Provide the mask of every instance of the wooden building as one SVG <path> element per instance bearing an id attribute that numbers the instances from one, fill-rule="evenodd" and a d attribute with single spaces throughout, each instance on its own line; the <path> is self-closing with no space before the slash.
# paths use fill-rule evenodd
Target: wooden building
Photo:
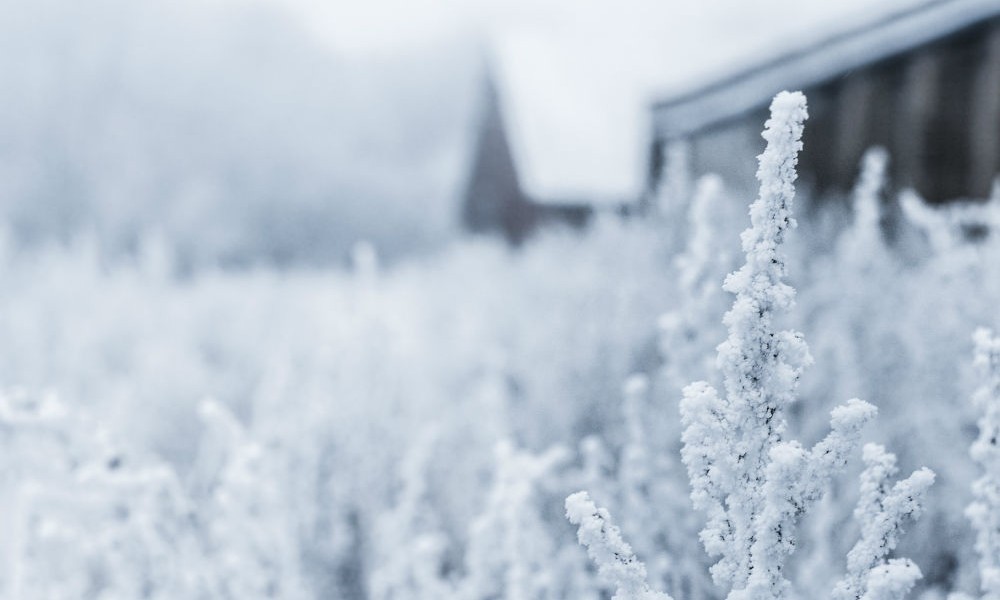
<path id="1" fill-rule="evenodd" d="M 760 135 L 771 98 L 781 90 L 804 90 L 810 109 L 800 161 L 800 184 L 818 198 L 853 187 L 862 153 L 874 145 L 889 150 L 892 182 L 896 188 L 912 188 L 932 202 L 987 196 L 1000 169 L 1000 0 L 903 0 L 869 7 L 848 19 L 822 19 L 818 14 L 807 24 L 777 27 L 773 15 L 745 13 L 758 21 L 740 25 L 739 31 L 759 32 L 754 43 L 713 39 L 726 34 L 708 31 L 669 48 L 651 43 L 671 40 L 660 32 L 669 14 L 651 23 L 639 14 L 604 41 L 602 30 L 560 39 L 558 27 L 508 45 L 498 44 L 484 90 L 462 205 L 462 222 L 469 232 L 498 232 L 517 245 L 539 227 L 553 222 L 580 228 L 597 212 L 640 213 L 654 201 L 668 173 L 717 174 L 737 193 L 754 194 L 756 159 L 765 144 Z M 791 29 L 801 29 L 806 43 L 788 42 Z M 836 14 L 836 6 L 825 4 L 805 11 Z M 644 37 L 650 45 L 614 43 Z M 763 47 L 781 49 L 769 55 Z"/>
<path id="2" fill-rule="evenodd" d="M 483 96 L 468 177 L 462 199 L 461 212 L 462 225 L 469 232 L 502 235 L 511 245 L 518 245 L 541 225 L 558 223 L 578 228 L 585 225 L 593 213 L 593 206 L 583 201 L 546 202 L 539 198 L 531 198 L 523 187 L 512 151 L 498 92 L 492 77 L 486 77 L 483 87 Z"/>
<path id="3" fill-rule="evenodd" d="M 750 159 L 764 149 L 760 133 L 771 97 L 782 89 L 805 91 L 810 109 L 800 161 L 800 181 L 818 194 L 852 187 L 863 152 L 873 145 L 887 148 L 891 157 L 891 179 L 897 187 L 911 187 L 933 203 L 959 198 L 986 198 L 1000 169 L 1000 0 L 937 0 L 912 7 L 874 23 L 821 40 L 759 64 L 740 69 L 686 92 L 665 99 L 653 105 L 653 130 L 649 169 L 649 190 L 657 188 L 678 146 L 694 174 L 717 172 L 737 189 L 753 188 L 756 163 Z"/>

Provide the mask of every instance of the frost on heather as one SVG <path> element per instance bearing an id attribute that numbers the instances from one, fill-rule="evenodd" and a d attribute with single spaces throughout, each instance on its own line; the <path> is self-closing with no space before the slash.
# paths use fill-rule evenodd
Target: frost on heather
<path id="1" fill-rule="evenodd" d="M 199 484 L 207 496 L 203 501 L 202 516 L 207 534 L 207 545 L 212 553 L 219 555 L 216 571 L 221 580 L 220 598 L 304 598 L 305 593 L 296 552 L 298 540 L 293 534 L 294 517 L 290 512 L 279 482 L 279 470 L 268 450 L 253 437 L 227 408 L 214 401 L 205 401 L 198 409 L 205 428 L 197 465 Z"/>
<path id="2" fill-rule="evenodd" d="M 687 221 L 688 235 L 685 248 L 674 260 L 672 266 L 677 270 L 678 296 L 675 309 L 663 314 L 658 321 L 661 353 L 664 363 L 660 379 L 665 387 L 664 393 L 670 395 L 669 402 L 675 402 L 683 386 L 694 378 L 705 378 L 710 376 L 717 340 L 726 333 L 721 323 L 721 317 L 729 307 L 729 299 L 718 283 L 736 266 L 735 261 L 738 251 L 736 207 L 739 203 L 725 192 L 722 179 L 714 175 L 706 175 L 699 180 L 688 210 Z"/>
<path id="3" fill-rule="evenodd" d="M 556 549 L 554 542 L 542 520 L 538 505 L 541 482 L 553 478 L 555 469 L 565 462 L 568 454 L 558 446 L 538 456 L 516 448 L 509 440 L 498 443 L 495 451 L 496 471 L 493 484 L 482 512 L 472 524 L 469 545 L 466 555 L 466 578 L 459 584 L 458 597 L 472 600 L 497 597 L 516 599 L 552 596 L 557 582 L 550 577 L 548 568 Z"/>
<path id="4" fill-rule="evenodd" d="M 689 487 L 676 455 L 675 441 L 680 433 L 673 428 L 665 429 L 649 422 L 652 411 L 650 379 L 642 375 L 633 375 L 625 382 L 623 407 L 626 438 L 619 454 L 617 476 L 614 482 L 617 493 L 607 495 L 618 515 L 621 531 L 645 564 L 650 585 L 687 600 L 714 597 L 716 592 L 708 576 L 708 562 L 702 552 L 692 551 L 691 541 L 696 540 L 699 524 L 696 516 L 690 510 L 686 498 Z M 670 443 L 655 439 L 658 435 L 668 437 Z M 599 489 L 587 485 L 588 491 Z"/>
<path id="5" fill-rule="evenodd" d="M 974 396 L 973 401 L 980 413 L 979 426 L 979 436 L 972 446 L 970 454 L 983 470 L 983 475 L 973 483 L 974 502 L 970 504 L 966 512 L 977 534 L 975 548 L 979 555 L 980 582 L 984 600 L 1000 600 L 1000 441 L 1000 358 L 1000 338 L 988 329 L 978 329 L 975 334 L 975 363 L 982 375 L 983 383 Z"/>
<path id="6" fill-rule="evenodd" d="M 881 229 L 882 211 L 882 195 L 887 183 L 888 154 L 884 148 L 874 147 L 866 151 L 862 159 L 860 176 L 853 192 L 853 221 L 850 227 L 840 238 L 837 249 L 844 267 L 865 271 L 873 269 L 873 264 L 886 259 L 887 248 L 884 242 Z"/>
<path id="7" fill-rule="evenodd" d="M 885 559 L 896 547 L 905 521 L 915 519 L 921 514 L 926 493 L 934 480 L 934 474 L 925 468 L 915 472 L 905 479 L 890 486 L 890 480 L 897 472 L 896 457 L 877 444 L 867 444 L 863 451 L 865 468 L 861 476 L 861 493 L 854 515 L 861 527 L 861 538 L 848 554 L 847 575 L 835 586 L 833 600 L 853 600 L 857 598 L 903 598 L 921 576 L 920 569 L 908 561 L 889 561 Z"/>
<path id="8" fill-rule="evenodd" d="M 369 583 L 369 593 L 373 600 L 426 600 L 447 598 L 454 593 L 452 584 L 441 576 L 447 540 L 441 532 L 428 487 L 428 469 L 439 434 L 435 429 L 429 429 L 422 434 L 405 457 L 401 466 L 400 487 L 395 505 L 381 517 L 376 525 L 377 530 L 375 551 L 376 565 L 372 568 Z"/>
<path id="9" fill-rule="evenodd" d="M 596 507 L 586 492 L 578 492 L 567 497 L 565 503 L 566 515 L 570 522 L 578 527 L 578 537 L 580 544 L 586 547 L 589 555 L 597 566 L 601 575 L 616 589 L 612 600 L 673 600 L 668 595 L 652 591 L 649 586 L 645 567 L 622 538 L 619 529 L 612 523 L 610 515 L 606 509 Z"/>
<path id="10" fill-rule="evenodd" d="M 7 459 L 0 469 L 3 481 L 0 493 L 11 502 L 4 522 L 8 532 L 2 544 L 7 559 L 0 581 L 0 593 L 5 598 L 125 598 L 223 598 L 215 558 L 201 543 L 190 503 L 174 470 L 162 462 L 142 458 L 124 448 L 99 424 L 52 397 L 37 398 L 7 393 L 0 395 L 0 448 Z"/>
<path id="11" fill-rule="evenodd" d="M 681 408 L 684 427 L 682 455 L 690 476 L 694 506 L 706 513 L 709 522 L 700 535 L 708 553 L 720 559 L 711 569 L 717 584 L 731 586 L 730 598 L 769 600 L 788 597 L 791 587 L 783 572 L 784 562 L 796 547 L 795 523 L 818 500 L 831 477 L 845 466 L 849 453 L 856 447 L 862 427 L 875 416 L 875 408 L 857 399 L 832 411 L 831 433 L 811 450 L 783 439 L 786 427 L 785 411 L 794 400 L 801 370 L 812 361 L 800 333 L 778 329 L 774 320 L 793 305 L 794 290 L 785 283 L 786 265 L 784 247 L 789 229 L 795 226 L 792 214 L 796 162 L 807 109 L 803 94 L 784 92 L 775 97 L 763 135 L 768 145 L 759 158 L 760 195 L 750 208 L 751 226 L 741 235 L 747 263 L 726 279 L 725 289 L 737 295 L 732 308 L 723 318 L 730 335 L 718 348 L 718 364 L 725 381 L 724 397 L 704 381 L 687 386 Z"/>

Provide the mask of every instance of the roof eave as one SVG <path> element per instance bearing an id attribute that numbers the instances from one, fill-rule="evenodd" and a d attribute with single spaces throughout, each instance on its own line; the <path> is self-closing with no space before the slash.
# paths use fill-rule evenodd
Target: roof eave
<path id="1" fill-rule="evenodd" d="M 931 2 L 862 28 L 833 37 L 734 75 L 730 75 L 703 86 L 657 103 L 653 107 L 654 126 L 658 137 L 668 139 L 683 137 L 765 106 L 774 94 L 786 88 L 806 89 L 824 83 L 841 73 L 876 63 L 928 43 L 945 38 L 964 29 L 1000 16 L 1000 4 L 995 0 L 948 0 Z"/>

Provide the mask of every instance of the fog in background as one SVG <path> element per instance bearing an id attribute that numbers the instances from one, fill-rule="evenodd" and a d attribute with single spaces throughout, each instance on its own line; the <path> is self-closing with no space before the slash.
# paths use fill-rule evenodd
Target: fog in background
<path id="1" fill-rule="evenodd" d="M 759 49 L 775 44 L 774 30 L 801 37 L 811 22 L 850 12 L 851 4 L 834 9 L 774 0 L 749 10 L 730 0 L 693 4 L 631 0 L 626 3 L 512 2 L 381 1 L 375 2 L 252 1 L 0 0 L 0 216 L 14 240 L 31 245 L 96 235 L 106 255 L 132 252 L 145 234 L 169 239 L 184 264 L 336 263 L 360 240 L 372 241 L 384 257 L 436 247 L 454 235 L 484 63 L 494 39 L 513 30 L 569 32 L 593 42 L 625 68 L 636 62 L 663 72 L 667 84 L 719 69 L 748 46 Z M 725 32 L 729 44 L 705 44 L 700 38 L 706 30 Z M 791 18 L 775 22 L 767 12 L 780 10 Z M 748 18 L 766 27 L 743 27 Z M 655 41 L 638 49 L 635 40 Z"/>
<path id="2" fill-rule="evenodd" d="M 457 151 L 468 113 L 472 54 L 457 49 L 466 42 L 457 38 L 413 48 L 405 55 L 343 56 L 308 33 L 299 17 L 287 8 L 270 4 L 116 0 L 15 2 L 5 0 L 0 7 L 0 213 L 17 240 L 34 243 L 94 233 L 111 252 L 128 251 L 145 232 L 167 236 L 187 261 L 233 263 L 264 261 L 328 262 L 339 259 L 357 239 L 370 239 L 390 255 L 437 242 L 451 228 L 450 206 L 460 161 Z"/>

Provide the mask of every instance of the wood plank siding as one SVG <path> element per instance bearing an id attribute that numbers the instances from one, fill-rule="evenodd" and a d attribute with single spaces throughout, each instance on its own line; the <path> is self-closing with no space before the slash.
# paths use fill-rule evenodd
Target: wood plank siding
<path id="1" fill-rule="evenodd" d="M 851 189 L 864 151 L 871 146 L 884 146 L 891 155 L 891 176 L 896 187 L 912 187 L 933 203 L 960 198 L 985 198 L 1000 170 L 1000 6 L 982 6 L 979 16 L 955 12 L 950 29 L 922 31 L 918 44 L 906 46 L 905 28 L 886 23 L 886 40 L 877 26 L 858 33 L 864 44 L 848 35 L 811 50 L 817 57 L 800 53 L 654 106 L 654 144 L 669 144 L 678 139 L 688 139 L 693 149 L 691 162 L 694 174 L 717 172 L 738 189 L 753 187 L 752 158 L 764 148 L 759 133 L 771 96 L 782 89 L 803 89 L 809 100 L 809 114 L 800 165 L 802 182 L 818 193 Z M 840 46 L 856 55 L 838 65 L 838 57 L 829 51 Z M 662 164 L 651 167 L 650 188 L 655 189 Z M 720 98 L 736 98 L 736 106 L 721 107 Z M 860 51 L 866 44 L 874 49 L 869 57 Z M 924 15 L 907 14 L 900 18 L 913 20 Z M 957 3 L 940 1 L 935 7 Z"/>

